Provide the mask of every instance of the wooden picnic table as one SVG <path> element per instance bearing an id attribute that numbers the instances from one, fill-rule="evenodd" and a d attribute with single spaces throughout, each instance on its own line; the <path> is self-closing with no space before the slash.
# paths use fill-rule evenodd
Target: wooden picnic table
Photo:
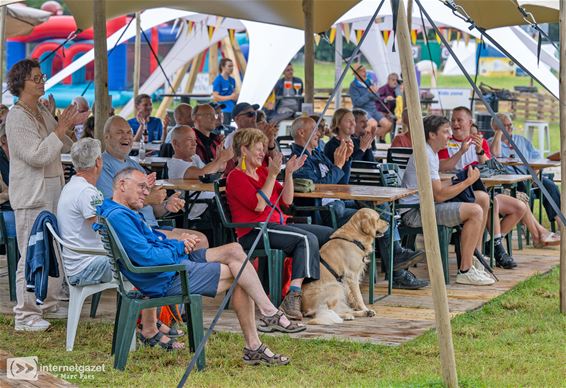
<path id="1" fill-rule="evenodd" d="M 192 191 L 196 191 L 200 192 L 207 191 L 212 192 L 214 191 L 214 187 L 213 183 L 204 183 L 199 180 L 195 179 L 167 179 L 163 180 L 157 180 L 156 183 L 157 186 L 162 186 L 166 189 L 171 190 Z"/>
<path id="2" fill-rule="evenodd" d="M 529 175 L 507 174 L 504 175 L 495 175 L 491 177 L 487 178 L 481 178 L 482 181 L 487 188 L 498 186 L 513 185 L 525 181 L 529 181 L 533 178 Z"/>
<path id="3" fill-rule="evenodd" d="M 145 167 L 159 169 L 164 168 L 168 160 L 172 158 L 160 157 L 148 156 L 143 160 L 140 161 L 138 156 L 128 156 L 133 160 L 137 162 L 141 165 Z M 72 164 L 72 162 L 70 154 L 61 154 L 61 162 L 68 165 Z"/>
<path id="4" fill-rule="evenodd" d="M 547 159 L 540 159 L 538 160 L 529 160 L 528 163 L 534 170 L 539 170 L 551 167 L 557 167 L 561 165 L 560 161 L 554 161 Z M 497 158 L 502 164 L 512 166 L 519 166 L 523 165 L 522 161 L 517 158 Z"/>
<path id="5" fill-rule="evenodd" d="M 375 204 L 381 204 L 396 201 L 400 199 L 417 193 L 416 189 L 374 186 L 347 185 L 333 184 L 315 184 L 315 191 L 308 193 L 294 193 L 295 198 L 334 198 L 344 200 L 350 200 L 369 201 Z"/>

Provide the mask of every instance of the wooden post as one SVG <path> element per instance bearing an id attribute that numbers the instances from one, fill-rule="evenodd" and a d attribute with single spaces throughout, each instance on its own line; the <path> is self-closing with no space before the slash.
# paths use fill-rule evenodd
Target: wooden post
<path id="1" fill-rule="evenodd" d="M 169 93 L 174 94 L 180 85 L 183 78 L 186 73 L 189 66 L 190 62 L 185 63 L 178 71 L 174 79 L 172 84 L 173 88 Z M 167 113 L 167 109 L 170 105 L 173 100 L 173 97 L 167 96 L 163 98 L 163 99 L 157 111 L 155 116 L 163 120 Z"/>
<path id="2" fill-rule="evenodd" d="M 303 0 L 302 4 L 304 16 L 304 35 L 305 39 L 304 58 L 304 70 L 305 74 L 304 87 L 304 102 L 306 103 L 313 104 L 314 100 L 314 54 L 315 48 L 314 37 L 313 14 L 313 0 Z"/>
<path id="3" fill-rule="evenodd" d="M 103 129 L 108 116 L 110 101 L 108 93 L 108 60 L 107 41 L 106 18 L 106 0 L 93 0 L 93 13 L 94 17 L 93 22 L 94 35 L 95 71 L 95 138 L 99 139 L 103 144 Z"/>
<path id="4" fill-rule="evenodd" d="M 234 50 L 235 57 L 238 62 L 238 65 L 240 69 L 241 73 L 245 73 L 247 67 L 247 63 L 236 38 L 232 41 L 232 45 Z"/>
<path id="5" fill-rule="evenodd" d="M 457 387 L 458 383 L 455 358 L 452 339 L 450 317 L 439 246 L 433 195 L 428 161 L 425 146 L 426 142 L 424 132 L 418 87 L 412 54 L 410 37 L 405 10 L 404 1 L 400 0 L 398 6 L 398 14 L 396 36 L 401 63 L 406 95 L 411 135 L 417 172 L 421 217 L 425 241 L 425 246 L 435 312 L 436 325 L 439 341 L 441 366 L 444 384 L 450 387 Z"/>
<path id="6" fill-rule="evenodd" d="M 218 47 L 217 43 L 215 43 L 209 47 L 209 62 L 208 60 L 209 66 L 209 84 L 213 84 L 212 83 L 218 74 Z"/>
<path id="7" fill-rule="evenodd" d="M 141 65 L 141 21 L 140 12 L 135 12 L 136 24 L 136 30 L 134 50 L 134 62 L 133 85 L 133 92 L 134 98 L 138 96 L 139 92 L 140 83 Z"/>
<path id="8" fill-rule="evenodd" d="M 194 87 L 196 80 L 201 64 L 204 59 L 204 51 L 199 54 L 193 58 L 190 69 L 188 78 L 184 90 L 185 94 L 191 93 Z"/>
<path id="9" fill-rule="evenodd" d="M 561 163 L 561 173 L 563 178 L 561 182 L 561 210 L 563 214 L 566 214 L 566 122 L 566 63 L 562 60 L 560 61 L 559 88 L 560 120 L 560 148 L 561 160 L 565 163 Z M 560 246 L 560 310 L 562 314 L 566 314 L 566 242 Z M 562 0 L 560 3 L 559 35 L 560 39 L 560 58 L 565 58 L 566 52 L 566 4 Z M 565 228 L 561 228 L 561 238 L 566 240 L 566 232 Z"/>
<path id="10" fill-rule="evenodd" d="M 336 24 L 335 37 L 335 84 L 337 83 L 341 75 L 342 71 L 342 65 L 343 63 L 341 55 L 343 51 L 343 44 L 342 29 L 341 24 Z M 341 93 L 337 92 L 335 96 L 335 110 L 339 109 L 341 105 Z"/>
<path id="11" fill-rule="evenodd" d="M 4 45 L 5 39 L 5 29 L 7 14 L 7 6 L 2 6 L 0 9 L 0 88 L 2 88 L 1 92 L 3 92 L 4 70 L 4 61 L 5 43 Z M 3 102 L 3 93 L 0 93 L 0 104 L 4 103 Z"/>
<path id="12" fill-rule="evenodd" d="M 236 86 L 236 90 L 239 91 L 241 90 L 241 84 L 242 82 L 240 74 L 240 69 L 238 65 L 232 44 L 229 37 L 223 39 L 222 43 L 224 47 L 224 52 L 226 57 L 232 60 L 234 67 L 233 78 L 235 78 Z"/>

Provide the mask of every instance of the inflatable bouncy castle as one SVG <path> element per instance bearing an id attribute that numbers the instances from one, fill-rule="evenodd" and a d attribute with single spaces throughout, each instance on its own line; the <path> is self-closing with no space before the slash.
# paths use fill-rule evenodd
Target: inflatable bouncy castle
<path id="1" fill-rule="evenodd" d="M 6 59 L 8 69 L 19 60 L 29 57 L 38 59 L 41 63 L 41 69 L 49 78 L 93 48 L 93 28 L 81 32 L 74 38 L 65 42 L 68 37 L 76 30 L 76 25 L 72 16 L 54 15 L 48 21 L 35 27 L 30 34 L 8 39 Z M 109 93 L 112 97 L 113 106 L 123 106 L 132 96 L 133 52 L 134 38 L 126 43 L 117 46 L 113 49 L 109 47 L 108 67 L 109 71 L 108 78 Z M 48 92 L 53 94 L 59 107 L 67 106 L 75 96 L 84 95 L 91 105 L 94 100 L 94 62 L 90 62 L 88 65 L 68 77 L 61 83 L 51 88 Z M 169 49 L 175 38 L 175 31 L 171 31 L 170 27 L 163 26 L 154 28 L 146 32 L 147 37 L 155 51 L 161 54 Z M 147 43 L 142 39 L 141 77 L 142 81 L 150 75 L 158 66 L 157 60 L 151 53 Z M 107 31 L 108 37 L 130 22 L 130 16 L 123 16 L 107 21 Z"/>

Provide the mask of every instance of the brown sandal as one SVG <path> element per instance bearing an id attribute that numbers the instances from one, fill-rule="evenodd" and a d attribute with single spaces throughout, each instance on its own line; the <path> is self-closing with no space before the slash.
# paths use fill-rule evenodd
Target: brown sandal
<path id="1" fill-rule="evenodd" d="M 273 354 L 271 357 L 266 354 L 267 347 L 265 344 L 261 344 L 257 350 L 252 350 L 244 347 L 244 353 L 243 360 L 246 364 L 251 365 L 257 365 L 264 364 L 269 366 L 276 365 L 286 365 L 290 362 L 290 358 L 279 354 Z"/>
<path id="2" fill-rule="evenodd" d="M 257 327 L 258 331 L 266 333 L 274 332 L 293 333 L 297 333 L 306 330 L 306 326 L 296 323 L 290 322 L 287 326 L 283 326 L 280 322 L 281 318 L 284 314 L 280 309 L 278 312 L 271 316 L 264 316 L 259 320 L 264 324 Z"/>

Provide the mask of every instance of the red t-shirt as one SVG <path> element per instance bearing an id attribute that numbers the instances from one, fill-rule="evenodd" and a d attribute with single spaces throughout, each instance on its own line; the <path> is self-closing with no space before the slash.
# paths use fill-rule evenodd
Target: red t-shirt
<path id="1" fill-rule="evenodd" d="M 464 169 L 471 165 L 478 164 L 475 144 L 472 143 L 466 153 L 462 156 L 460 160 L 456 166 L 457 169 Z M 462 141 L 452 137 L 449 141 L 447 148 L 446 148 L 438 152 L 439 160 L 443 160 L 448 159 L 458 152 L 461 146 Z M 489 145 L 486 139 L 482 139 L 482 148 L 485 152 L 485 156 L 489 159 L 491 159 L 491 155 Z"/>
<path id="2" fill-rule="evenodd" d="M 409 137 L 407 133 L 403 133 L 395 136 L 391 144 L 391 147 L 399 147 L 412 148 L 412 141 L 410 137 Z"/>
<path id="3" fill-rule="evenodd" d="M 242 223 L 265 222 L 272 208 L 267 205 L 261 213 L 255 212 L 258 202 L 257 193 L 264 185 L 268 175 L 268 169 L 263 166 L 257 169 L 258 181 L 252 178 L 239 169 L 233 169 L 227 177 L 226 192 L 228 204 L 232 217 L 232 221 L 236 223 Z M 276 181 L 270 199 L 271 203 L 275 203 L 283 188 L 281 184 Z M 280 213 L 281 209 L 274 211 L 268 222 L 280 223 Z M 236 233 L 239 239 L 250 232 L 253 228 L 237 228 Z M 283 214 L 283 223 L 286 223 L 287 216 Z M 279 209 L 279 203 L 275 206 Z"/>

